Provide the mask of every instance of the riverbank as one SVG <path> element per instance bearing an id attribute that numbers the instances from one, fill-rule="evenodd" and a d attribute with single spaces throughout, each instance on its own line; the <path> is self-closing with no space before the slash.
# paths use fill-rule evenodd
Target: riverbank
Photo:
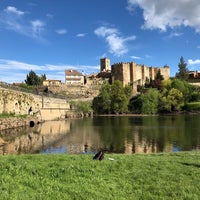
<path id="1" fill-rule="evenodd" d="M 200 160 L 200 151 L 163 154 L 136 154 L 132 155 L 106 154 L 104 160 L 98 161 L 92 159 L 93 155 L 58 155 L 56 154 L 7 156 L 1 156 L 0 173 L 0 183 L 1 199 L 88 199 L 177 199 L 198 199 L 200 195 L 200 184 L 199 180 Z"/>
<path id="2" fill-rule="evenodd" d="M 0 118 L 0 130 L 11 129 L 19 127 L 32 126 L 41 122 L 37 116 L 29 115 L 25 117 L 16 116 L 15 118 L 15 116 L 11 117 Z"/>

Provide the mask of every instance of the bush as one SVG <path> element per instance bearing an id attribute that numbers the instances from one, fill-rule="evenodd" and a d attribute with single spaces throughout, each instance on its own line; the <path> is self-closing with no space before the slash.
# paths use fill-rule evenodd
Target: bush
<path id="1" fill-rule="evenodd" d="M 102 114 L 108 114 L 112 113 L 116 114 L 127 113 L 128 111 L 128 105 L 129 99 L 132 94 L 132 91 L 130 87 L 129 86 L 123 87 L 122 83 L 118 80 L 111 84 L 113 85 L 105 84 L 101 87 L 99 95 L 93 99 L 92 106 L 93 109 L 95 113 Z"/>
<path id="2" fill-rule="evenodd" d="M 73 101 L 73 102 L 70 103 L 70 107 L 78 111 L 79 112 L 88 113 L 92 111 L 92 109 L 91 102 L 87 101 L 82 102 L 84 101 L 78 102 Z"/>
<path id="3" fill-rule="evenodd" d="M 156 89 L 152 89 L 152 88 L 148 90 L 147 93 L 141 95 L 142 105 L 142 106 L 141 110 L 142 114 L 157 114 L 158 112 L 159 95 L 159 91 Z"/>
<path id="4" fill-rule="evenodd" d="M 135 96 L 130 99 L 129 106 L 128 107 L 130 112 L 138 114 L 142 113 L 141 112 L 142 104 L 142 100 L 140 95 L 136 96 Z"/>
<path id="5" fill-rule="evenodd" d="M 200 111 L 200 102 L 191 102 L 186 104 L 184 109 L 188 111 Z"/>

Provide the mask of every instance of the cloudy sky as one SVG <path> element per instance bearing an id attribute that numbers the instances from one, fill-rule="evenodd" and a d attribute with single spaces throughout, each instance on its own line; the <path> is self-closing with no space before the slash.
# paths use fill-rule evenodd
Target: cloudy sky
<path id="1" fill-rule="evenodd" d="M 178 69 L 178 65 L 181 56 L 183 56 L 189 70 L 200 70 L 200 0 L 50 0 L 0 0 L 0 81 L 12 83 L 15 82 L 23 82 L 31 69 L 39 75 L 46 74 L 48 79 L 58 79 L 64 81 L 64 69 L 76 69 L 87 74 L 99 72 L 100 58 L 105 57 L 110 58 L 112 64 L 119 62 L 135 62 L 139 64 L 144 64 L 148 66 L 162 67 L 169 64 L 171 76 L 174 76 Z"/>

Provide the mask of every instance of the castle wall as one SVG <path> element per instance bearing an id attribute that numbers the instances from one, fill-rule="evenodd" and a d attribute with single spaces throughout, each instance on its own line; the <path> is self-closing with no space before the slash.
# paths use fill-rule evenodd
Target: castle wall
<path id="1" fill-rule="evenodd" d="M 51 108 L 64 109 L 68 109 L 70 108 L 69 103 L 64 99 L 60 99 L 47 97 L 25 93 L 20 92 L 12 90 L 4 89 L 0 88 L 0 114 L 4 112 L 9 113 L 13 113 L 22 115 L 25 114 L 29 114 L 29 110 L 31 106 L 33 113 L 35 113 L 39 112 L 41 108 Z"/>
<path id="2" fill-rule="evenodd" d="M 112 81 L 119 80 L 122 82 L 123 86 L 130 84 L 135 84 L 140 85 L 140 86 L 145 84 L 146 79 L 150 79 L 154 80 L 159 70 L 163 76 L 164 79 L 169 79 L 170 77 L 170 69 L 168 66 L 164 66 L 163 68 L 150 67 L 143 65 L 139 65 L 133 62 L 129 62 L 131 63 L 119 63 L 112 65 Z"/>
<path id="3" fill-rule="evenodd" d="M 169 79 L 170 77 L 170 68 L 167 66 L 162 67 L 164 68 L 160 68 L 161 74 L 163 75 L 164 79 Z"/>
<path id="4" fill-rule="evenodd" d="M 124 77 L 123 72 L 123 67 L 122 63 L 118 63 L 114 65 L 113 64 L 111 71 L 112 75 L 112 79 L 113 83 L 115 80 L 120 80 L 123 84 L 123 75 Z"/>

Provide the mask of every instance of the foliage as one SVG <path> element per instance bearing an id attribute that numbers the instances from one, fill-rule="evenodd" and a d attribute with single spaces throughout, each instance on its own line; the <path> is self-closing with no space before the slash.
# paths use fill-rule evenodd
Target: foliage
<path id="1" fill-rule="evenodd" d="M 124 113 L 128 111 L 128 107 L 129 99 L 132 94 L 132 90 L 131 90 L 130 86 L 126 86 L 124 89 L 120 81 L 116 81 L 111 85 L 110 85 L 107 83 L 105 84 L 101 87 L 99 95 L 93 99 L 93 101 L 92 105 L 94 112 L 100 114 L 119 113 Z"/>
<path id="2" fill-rule="evenodd" d="M 39 82 L 39 85 L 43 85 L 43 81 L 46 80 L 46 76 L 47 75 L 43 74 L 39 77 L 40 84 Z"/>
<path id="3" fill-rule="evenodd" d="M 185 105 L 188 101 L 192 101 L 192 94 L 195 93 L 196 93 L 196 88 L 187 82 L 186 81 L 175 78 L 176 79 L 171 80 L 170 83 L 167 88 L 169 90 L 173 88 L 177 89 L 178 90 L 181 92 L 182 92 Z"/>
<path id="4" fill-rule="evenodd" d="M 149 88 L 146 92 L 142 94 L 131 98 L 129 104 L 129 110 L 134 113 L 145 114 L 157 114 L 158 112 L 159 99 L 160 95 L 158 90 L 155 88 Z"/>
<path id="5" fill-rule="evenodd" d="M 176 75 L 176 77 L 182 80 L 188 80 L 189 76 L 188 72 L 187 65 L 185 62 L 183 57 L 181 55 L 180 61 L 178 65 L 179 71 Z"/>
<path id="6" fill-rule="evenodd" d="M 25 82 L 27 85 L 39 85 L 39 78 L 33 70 L 32 70 L 28 73 L 30 74 L 27 74 Z"/>
<path id="7" fill-rule="evenodd" d="M 164 80 L 163 75 L 161 73 L 160 69 L 159 69 L 154 80 L 150 79 L 150 80 L 146 78 L 145 85 L 146 88 L 154 88 L 161 89 L 162 84 L 162 80 Z"/>
<path id="8" fill-rule="evenodd" d="M 192 103 L 187 103 L 185 106 L 185 110 L 190 111 L 200 111 L 200 102 L 190 102 Z"/>
<path id="9" fill-rule="evenodd" d="M 189 102 L 196 101 L 200 100 L 200 94 L 196 88 L 188 83 L 186 81 L 175 78 L 176 79 L 162 80 L 160 90 L 159 90 L 155 88 L 153 93 L 152 89 L 148 89 L 142 91 L 145 93 L 132 98 L 130 101 L 129 106 L 130 111 L 135 113 L 152 114 L 159 112 L 163 113 L 164 112 L 168 112 L 179 111 L 187 107 L 183 107 Z M 160 93 L 160 95 L 158 95 L 158 90 Z"/>
<path id="10" fill-rule="evenodd" d="M 147 92 L 141 95 L 141 99 L 142 103 L 141 112 L 143 114 L 156 114 L 158 111 L 159 95 L 159 91 L 157 89 L 153 89 L 151 87 Z"/>
<path id="11" fill-rule="evenodd" d="M 91 102 L 89 101 L 74 101 L 70 102 L 71 107 L 79 112 L 88 113 L 92 111 Z"/>
<path id="12" fill-rule="evenodd" d="M 194 152 L 182 153 L 158 154 L 129 155 L 111 154 L 106 154 L 104 160 L 100 162 L 92 159 L 93 155 L 58 155 L 54 154 L 48 155 L 28 155 L 8 156 L 6 155 L 1 157 L 0 172 L 0 176 L 1 186 L 0 184 L 1 199 L 43 199 L 47 200 L 52 199 L 137 199 L 199 199 L 200 194 L 199 181 L 200 153 L 193 151 Z"/>
<path id="13" fill-rule="evenodd" d="M 159 69 L 156 75 L 155 80 L 162 80 L 160 81 L 164 80 L 164 78 L 162 74 L 161 73 L 160 69 Z"/>
<path id="14" fill-rule="evenodd" d="M 10 113 L 4 112 L 0 114 L 0 118 L 5 118 L 16 117 L 21 118 L 25 118 L 28 116 L 26 114 L 22 115 L 17 115 L 14 113 Z"/>
<path id="15" fill-rule="evenodd" d="M 133 91 L 132 93 L 132 87 L 131 89 L 130 85 L 127 85 L 124 87 L 124 91 L 127 98 L 130 99 L 132 96 Z"/>
<path id="16" fill-rule="evenodd" d="M 103 85 L 101 86 L 103 87 L 101 87 L 99 95 L 93 99 L 92 106 L 93 109 L 95 113 L 104 114 L 109 114 L 111 111 L 111 98 L 110 100 L 111 86 L 107 83 Z"/>
<path id="17" fill-rule="evenodd" d="M 124 89 L 121 82 L 119 81 L 115 81 L 111 86 L 111 98 L 110 96 L 111 102 L 111 112 L 114 113 L 123 113 L 128 111 L 128 101 L 129 99 L 127 97 Z"/>
<path id="18" fill-rule="evenodd" d="M 172 79 L 165 79 L 167 80 L 162 80 L 162 84 L 161 82 L 162 85 L 162 88 L 169 89 L 171 88 Z"/>
<path id="19" fill-rule="evenodd" d="M 169 90 L 166 90 L 166 89 L 162 91 L 160 99 L 159 111 L 162 112 L 166 112 L 179 111 L 184 104 L 183 105 L 183 100 L 184 100 L 182 92 L 181 92 L 178 90 L 174 88 L 173 88 Z"/>
<path id="20" fill-rule="evenodd" d="M 140 114 L 142 109 L 142 100 L 140 95 L 136 96 L 135 96 L 130 99 L 129 106 L 128 107 L 130 112 L 131 112 L 135 113 Z"/>
<path id="21" fill-rule="evenodd" d="M 192 92 L 192 94 L 190 96 L 190 97 L 189 101 L 192 102 L 200 101 L 200 93 L 196 91 Z"/>
<path id="22" fill-rule="evenodd" d="M 27 74 L 25 82 L 27 85 L 31 85 L 34 86 L 38 85 L 42 85 L 43 81 L 46 80 L 46 75 L 44 74 L 40 76 L 39 76 L 32 70 L 28 73 L 30 74 Z"/>
<path id="23" fill-rule="evenodd" d="M 33 85 L 28 85 L 24 83 L 22 83 L 19 85 L 19 89 L 24 92 L 28 92 L 33 93 L 35 92 L 35 86 Z"/>

